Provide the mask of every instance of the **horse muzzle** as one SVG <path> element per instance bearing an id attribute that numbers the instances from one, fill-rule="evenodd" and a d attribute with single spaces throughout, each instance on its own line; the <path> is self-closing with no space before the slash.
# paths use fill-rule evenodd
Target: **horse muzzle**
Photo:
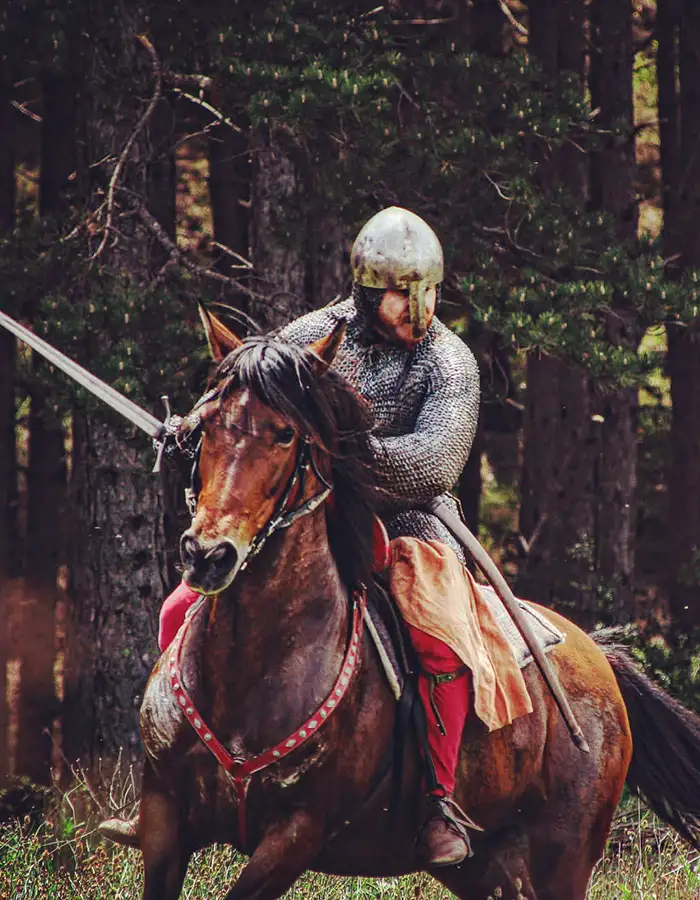
<path id="1" fill-rule="evenodd" d="M 182 536 L 180 542 L 181 559 L 185 568 L 183 577 L 186 583 L 196 591 L 207 594 L 217 593 L 225 589 L 232 581 L 242 562 L 242 558 L 232 541 L 226 539 L 208 543 L 201 542 L 197 536 L 190 531 L 186 531 Z"/>

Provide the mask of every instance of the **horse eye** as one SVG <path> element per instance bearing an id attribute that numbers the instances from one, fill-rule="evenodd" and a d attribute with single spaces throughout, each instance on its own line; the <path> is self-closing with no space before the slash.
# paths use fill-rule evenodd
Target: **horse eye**
<path id="1" fill-rule="evenodd" d="M 291 444 L 295 436 L 295 431 L 290 425 L 277 431 L 275 440 L 277 444 L 287 446 Z"/>

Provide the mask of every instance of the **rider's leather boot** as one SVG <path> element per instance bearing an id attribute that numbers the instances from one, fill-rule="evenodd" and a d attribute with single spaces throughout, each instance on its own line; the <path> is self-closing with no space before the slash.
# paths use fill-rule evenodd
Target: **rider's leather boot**
<path id="1" fill-rule="evenodd" d="M 114 842 L 128 846 L 140 848 L 139 823 L 139 813 L 138 808 L 135 813 L 130 819 L 123 819 L 116 817 L 106 819 L 97 826 L 97 830 L 105 837 Z"/>
<path id="2" fill-rule="evenodd" d="M 474 855 L 466 826 L 477 827 L 467 819 L 450 798 L 433 794 L 428 796 L 427 814 L 425 822 L 418 839 L 418 853 L 423 863 L 428 866 L 440 867 L 458 864 Z"/>

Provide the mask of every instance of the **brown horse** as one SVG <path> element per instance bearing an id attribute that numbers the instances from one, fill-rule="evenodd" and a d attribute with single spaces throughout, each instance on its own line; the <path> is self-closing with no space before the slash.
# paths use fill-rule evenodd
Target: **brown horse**
<path id="1" fill-rule="evenodd" d="M 186 580 L 205 596 L 151 675 L 140 713 L 146 758 L 142 789 L 140 828 L 147 900 L 178 898 L 191 853 L 215 842 L 229 843 L 251 856 L 227 900 L 269 900 L 280 897 L 305 870 L 380 877 L 417 872 L 416 841 L 423 814 L 421 755 L 412 734 L 404 745 L 399 816 L 390 815 L 396 706 L 369 638 L 358 633 L 357 585 L 370 582 L 372 509 L 364 406 L 329 366 L 343 333 L 337 331 L 308 351 L 268 337 L 248 340 L 241 346 L 213 317 L 208 323 L 210 344 L 219 366 L 211 389 L 185 421 L 199 447 L 196 514 L 181 543 Z M 578 751 L 535 667 L 525 670 L 535 712 L 494 733 L 486 733 L 474 716 L 465 729 L 456 796 L 461 806 L 484 830 L 473 835 L 474 857 L 458 866 L 430 872 L 460 898 L 583 900 L 592 870 L 601 855 L 627 775 L 656 810 L 696 845 L 700 845 L 700 720 L 648 682 L 619 651 L 604 651 L 571 622 L 545 611 L 567 639 L 549 654 L 592 751 Z M 324 503 L 331 487 L 333 504 Z"/>

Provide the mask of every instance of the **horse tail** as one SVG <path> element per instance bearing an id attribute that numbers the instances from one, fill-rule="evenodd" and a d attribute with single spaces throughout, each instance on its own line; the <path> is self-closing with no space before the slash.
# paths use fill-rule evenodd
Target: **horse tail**
<path id="1" fill-rule="evenodd" d="M 628 784 L 642 796 L 654 812 L 696 848 L 700 850 L 700 717 L 665 692 L 642 673 L 622 646 L 607 643 L 606 636 L 595 638 L 602 648 L 614 672 L 627 709 L 633 740 L 633 754 L 627 778 Z"/>

